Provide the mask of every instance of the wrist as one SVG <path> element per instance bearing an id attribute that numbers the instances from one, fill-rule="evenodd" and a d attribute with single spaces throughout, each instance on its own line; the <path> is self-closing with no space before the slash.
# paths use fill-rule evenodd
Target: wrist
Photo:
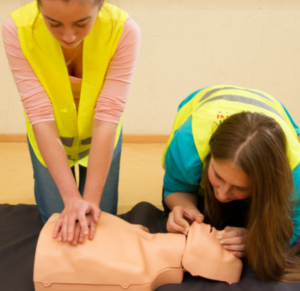
<path id="1" fill-rule="evenodd" d="M 180 206 L 184 208 L 196 210 L 198 210 L 197 206 L 190 202 L 185 202 L 187 203 L 184 203 L 178 206 Z"/>
<path id="2" fill-rule="evenodd" d="M 75 192 L 71 193 L 67 193 L 61 194 L 62 199 L 65 206 L 69 203 L 70 203 L 71 200 L 76 199 L 82 199 L 82 197 L 79 192 L 76 188 L 77 191 L 74 193 Z"/>
<path id="3" fill-rule="evenodd" d="M 83 199 L 89 202 L 93 203 L 98 206 L 100 205 L 101 197 L 102 196 L 98 193 L 93 194 L 91 193 L 84 193 L 83 195 Z"/>

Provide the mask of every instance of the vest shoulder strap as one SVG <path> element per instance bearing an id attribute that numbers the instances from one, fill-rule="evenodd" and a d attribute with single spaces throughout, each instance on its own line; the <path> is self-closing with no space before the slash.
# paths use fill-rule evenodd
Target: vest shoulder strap
<path id="1" fill-rule="evenodd" d="M 37 1 L 34 1 L 16 10 L 10 14 L 16 24 L 17 28 L 30 25 L 31 27 L 35 22 L 37 19 L 39 15 L 39 11 Z"/>

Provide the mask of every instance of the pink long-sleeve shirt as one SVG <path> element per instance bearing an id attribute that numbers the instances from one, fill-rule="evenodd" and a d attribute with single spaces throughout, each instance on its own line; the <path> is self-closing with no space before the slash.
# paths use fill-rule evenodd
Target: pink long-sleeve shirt
<path id="1" fill-rule="evenodd" d="M 139 51 L 141 36 L 139 27 L 134 20 L 129 17 L 125 22 L 122 34 L 119 41 L 114 55 L 111 60 L 104 80 L 102 89 L 97 99 L 94 118 L 103 121 L 114 123 L 118 123 L 124 110 L 131 85 Z M 21 47 L 18 35 L 18 29 L 12 18 L 8 17 L 5 21 L 2 28 L 4 44 L 9 64 L 25 110 L 31 125 L 47 121 L 54 121 L 53 107 L 50 99 L 46 92 L 23 53 Z M 70 80 L 75 104 L 78 105 L 79 101 L 82 79 L 70 76 Z"/>

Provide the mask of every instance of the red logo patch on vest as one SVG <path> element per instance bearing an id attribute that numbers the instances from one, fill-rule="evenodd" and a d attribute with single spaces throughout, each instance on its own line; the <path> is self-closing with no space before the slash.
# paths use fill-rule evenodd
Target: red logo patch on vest
<path id="1" fill-rule="evenodd" d="M 219 112 L 216 116 L 216 118 L 220 123 L 224 120 L 228 118 L 230 116 L 229 113 L 225 113 Z"/>

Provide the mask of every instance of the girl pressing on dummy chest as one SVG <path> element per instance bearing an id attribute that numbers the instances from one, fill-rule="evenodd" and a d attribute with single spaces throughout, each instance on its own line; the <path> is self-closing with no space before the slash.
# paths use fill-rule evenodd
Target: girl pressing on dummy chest
<path id="1" fill-rule="evenodd" d="M 53 213 L 61 213 L 53 235 L 63 241 L 78 243 L 88 232 L 88 227 L 93 230 L 102 210 L 113 214 L 117 212 L 119 171 L 122 137 L 122 116 L 131 84 L 139 50 L 140 32 L 138 25 L 121 9 L 102 0 L 37 0 L 11 13 L 4 23 L 3 36 L 6 53 L 24 107 L 29 149 L 34 172 L 34 191 L 37 204 L 44 224 Z M 75 163 L 79 163 L 79 189 L 76 184 L 74 169 Z M 94 234 L 91 230 L 88 237 L 93 238 Z"/>

